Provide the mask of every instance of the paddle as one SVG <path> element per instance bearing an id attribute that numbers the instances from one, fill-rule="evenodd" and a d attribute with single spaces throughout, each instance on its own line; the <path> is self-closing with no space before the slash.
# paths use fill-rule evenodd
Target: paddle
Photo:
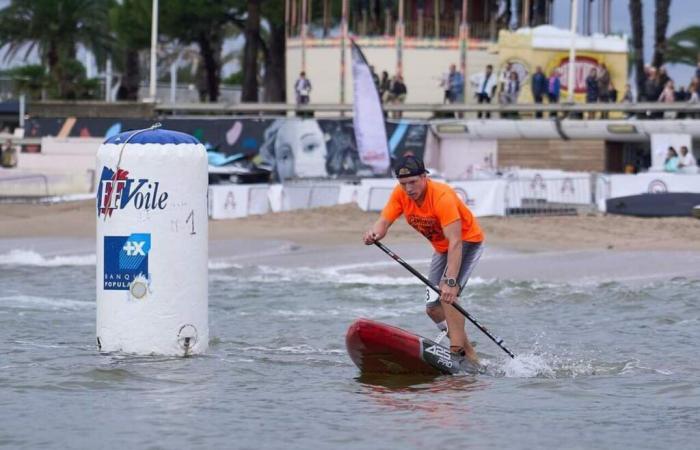
<path id="1" fill-rule="evenodd" d="M 375 241 L 374 244 L 418 278 L 425 284 L 437 293 L 440 294 L 439 288 L 433 284 L 419 272 L 379 241 Z M 494 336 L 472 316 L 457 303 L 453 303 L 452 306 L 464 316 L 480 330 L 485 334 L 512 358 L 515 358 L 515 355 L 503 345 L 503 339 Z"/>

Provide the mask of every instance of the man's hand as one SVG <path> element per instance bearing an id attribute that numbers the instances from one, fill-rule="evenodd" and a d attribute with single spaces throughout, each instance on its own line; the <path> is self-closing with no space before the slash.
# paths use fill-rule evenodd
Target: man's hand
<path id="1" fill-rule="evenodd" d="M 457 302 L 458 295 L 459 291 L 459 286 L 449 287 L 443 281 L 440 285 L 440 300 L 445 303 L 450 305 Z"/>
<path id="2" fill-rule="evenodd" d="M 363 237 L 363 240 L 366 245 L 370 245 L 374 244 L 374 242 L 378 240 L 378 238 L 372 227 L 372 229 L 366 231 Z"/>
<path id="3" fill-rule="evenodd" d="M 385 219 L 379 218 L 372 227 L 365 232 L 363 236 L 363 242 L 367 245 L 371 245 L 380 240 L 385 236 L 391 223 Z"/>

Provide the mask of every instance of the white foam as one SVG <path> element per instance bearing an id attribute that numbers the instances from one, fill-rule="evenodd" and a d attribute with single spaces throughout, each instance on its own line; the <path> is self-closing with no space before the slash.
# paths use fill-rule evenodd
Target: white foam
<path id="1" fill-rule="evenodd" d="M 209 260 L 208 265 L 209 270 L 216 270 L 237 269 L 241 269 L 243 266 L 240 264 L 232 262 L 228 260 Z"/>
<path id="2" fill-rule="evenodd" d="M 502 368 L 505 377 L 516 378 L 533 378 L 538 377 L 551 378 L 555 378 L 555 372 L 543 356 L 532 354 L 522 354 L 513 359 L 507 359 Z"/>
<path id="3" fill-rule="evenodd" d="M 66 255 L 46 257 L 34 251 L 28 250 L 15 249 L 8 253 L 0 254 L 0 265 L 38 266 L 43 267 L 74 266 L 88 266 L 96 264 L 96 258 L 95 254 L 72 255 Z"/>
<path id="4" fill-rule="evenodd" d="M 55 298 L 21 295 L 14 295 L 0 297 L 0 303 L 5 307 L 16 309 L 33 309 L 56 310 L 68 310 L 75 311 L 95 308 L 95 303 L 61 298 Z"/>

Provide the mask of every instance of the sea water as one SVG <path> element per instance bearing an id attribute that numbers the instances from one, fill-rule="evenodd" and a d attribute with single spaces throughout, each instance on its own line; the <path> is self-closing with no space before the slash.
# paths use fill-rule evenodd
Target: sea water
<path id="1" fill-rule="evenodd" d="M 478 277 L 471 280 L 461 303 L 518 355 L 514 361 L 471 325 L 467 329 L 487 370 L 486 375 L 425 378 L 387 376 L 361 377 L 346 353 L 344 339 L 347 328 L 358 316 L 375 319 L 431 337 L 438 332 L 423 313 L 423 288 L 412 276 L 386 272 L 387 262 L 356 263 L 320 268 L 264 266 L 220 258 L 209 261 L 211 348 L 205 356 L 182 358 L 99 355 L 95 343 L 95 254 L 86 253 L 45 256 L 35 251 L 15 249 L 0 253 L 0 448 L 273 448 L 296 449 L 323 448 L 474 448 L 485 449 L 696 448 L 700 435 L 700 309 L 697 302 L 700 277 L 682 277 L 627 283 L 611 281 L 551 282 Z"/>

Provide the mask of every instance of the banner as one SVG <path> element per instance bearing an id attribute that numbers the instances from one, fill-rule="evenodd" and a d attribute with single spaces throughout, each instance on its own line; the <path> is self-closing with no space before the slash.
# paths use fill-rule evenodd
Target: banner
<path id="1" fill-rule="evenodd" d="M 353 120 L 356 142 L 361 162 L 371 167 L 375 174 L 387 174 L 390 164 L 387 138 L 382 107 L 378 92 L 366 60 L 357 44 L 352 41 L 352 66 L 354 95 L 353 112 Z"/>
<path id="2" fill-rule="evenodd" d="M 352 120 L 348 118 L 281 118 L 275 119 L 265 118 L 233 117 L 210 119 L 165 119 L 161 121 L 164 128 L 187 133 L 197 138 L 206 148 L 228 156 L 239 155 L 258 163 L 263 162 L 273 170 L 273 179 L 282 180 L 302 178 L 349 177 L 367 177 L 373 175 L 374 169 L 361 161 Z M 98 118 L 74 118 L 31 118 L 27 120 L 26 135 L 33 138 L 58 137 L 65 139 L 77 138 L 71 142 L 94 139 L 98 143 L 116 133 L 150 126 L 152 121 L 140 119 Z M 397 158 L 408 153 L 423 158 L 428 126 L 426 122 L 402 120 L 386 121 L 382 119 L 389 141 L 392 157 Z M 36 145 L 36 151 L 51 151 L 48 147 Z"/>

